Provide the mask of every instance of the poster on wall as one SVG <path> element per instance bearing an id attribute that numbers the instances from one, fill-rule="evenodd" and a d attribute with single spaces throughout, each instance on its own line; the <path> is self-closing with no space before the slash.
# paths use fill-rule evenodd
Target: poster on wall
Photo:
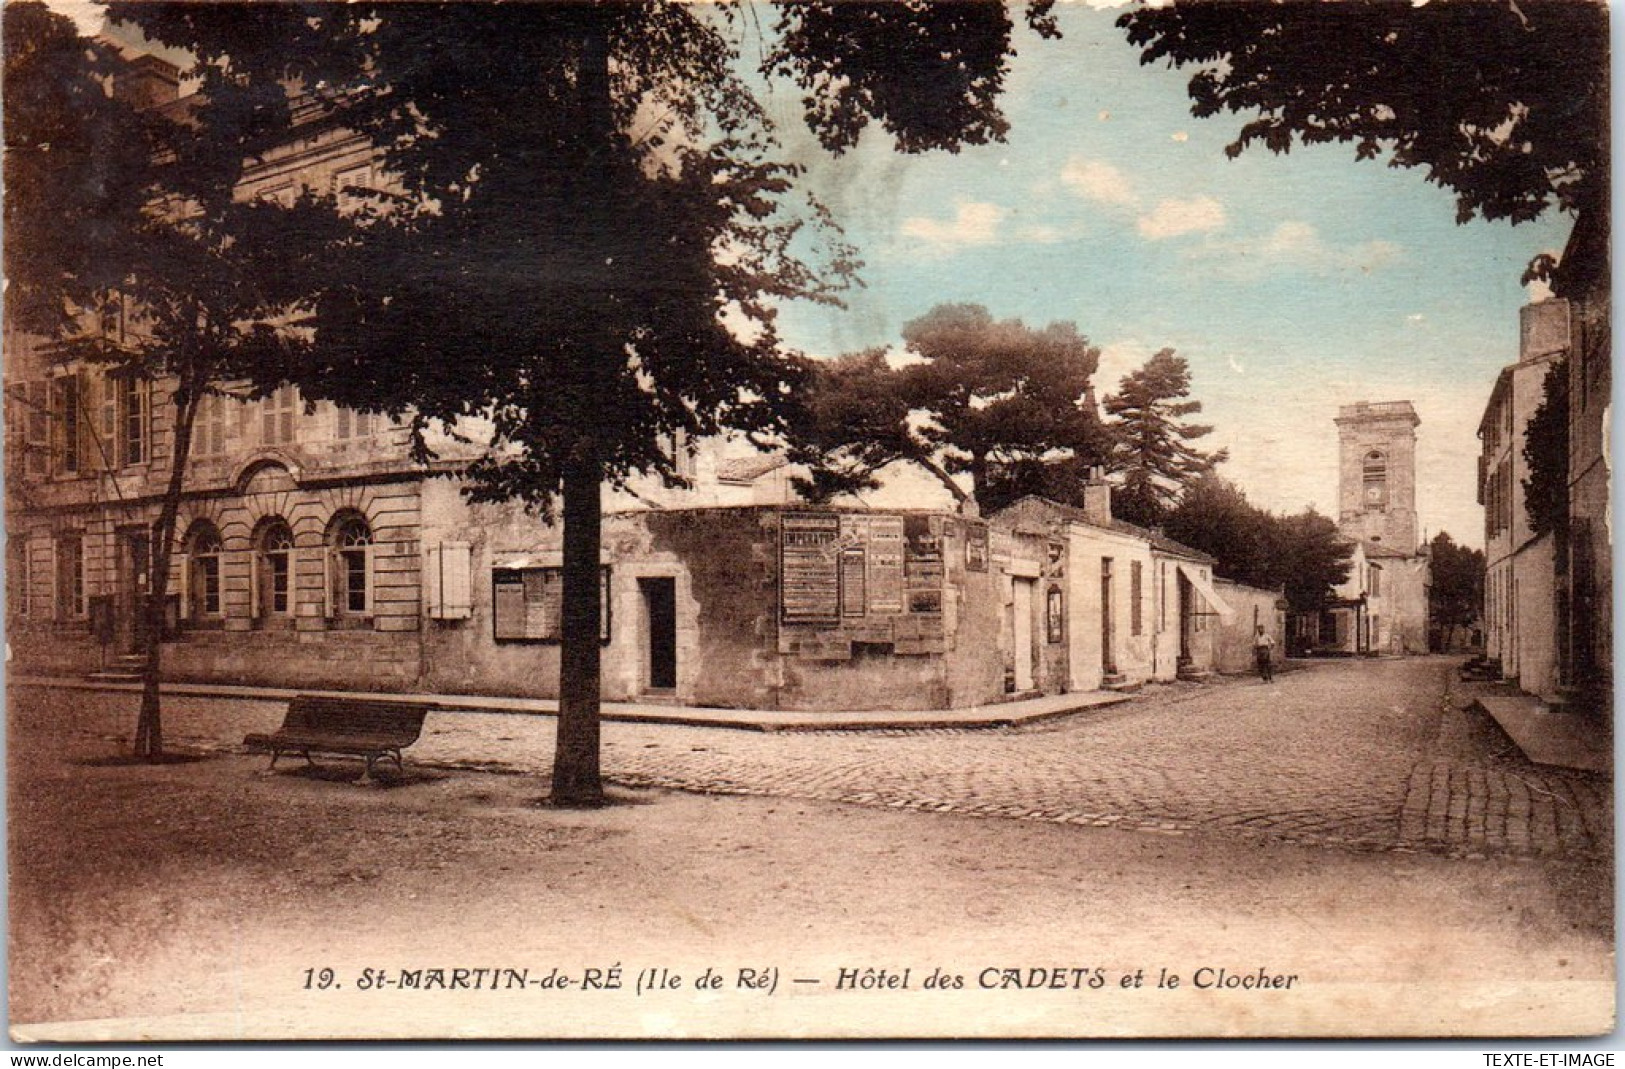
<path id="1" fill-rule="evenodd" d="M 781 566 L 781 614 L 784 622 L 834 624 L 840 620 L 840 517 L 835 515 L 786 513 L 781 520 L 780 550 Z"/>
<path id="2" fill-rule="evenodd" d="M 894 615 L 904 612 L 904 522 L 902 516 L 873 516 L 870 523 L 867 559 L 867 607 L 870 615 Z"/>
<path id="3" fill-rule="evenodd" d="M 907 590 L 907 605 L 909 613 L 936 614 L 942 613 L 944 569 L 940 518 L 926 515 L 909 515 L 904 518 L 905 552 L 905 578 Z"/>

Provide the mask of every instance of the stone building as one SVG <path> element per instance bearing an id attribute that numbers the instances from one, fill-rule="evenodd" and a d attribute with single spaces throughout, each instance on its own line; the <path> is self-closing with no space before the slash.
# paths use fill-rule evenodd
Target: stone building
<path id="1" fill-rule="evenodd" d="M 1557 656 L 1554 576 L 1555 531 L 1535 534 L 1528 515 L 1526 484 L 1530 474 L 1525 449 L 1528 423 L 1546 397 L 1549 376 L 1566 357 L 1569 335 L 1567 302 L 1550 301 L 1522 308 L 1519 361 L 1501 370 L 1477 430 L 1481 442 L 1479 500 L 1485 510 L 1485 656 L 1500 664 L 1502 674 L 1533 694 L 1554 698 L 1560 683 Z"/>
<path id="2" fill-rule="evenodd" d="M 1427 653 L 1427 635 L 1429 570 L 1426 549 L 1419 540 L 1416 506 L 1416 427 L 1421 423 L 1410 401 L 1374 403 L 1362 402 L 1341 407 L 1335 420 L 1339 433 L 1339 529 L 1346 538 L 1361 547 L 1362 566 L 1379 570 L 1362 576 L 1355 571 L 1339 595 L 1343 601 L 1364 601 L 1356 624 L 1338 621 L 1338 640 L 1349 653 Z M 1346 604 L 1333 610 L 1343 616 L 1354 611 Z M 1371 604 L 1379 596 L 1380 606 Z"/>
<path id="3" fill-rule="evenodd" d="M 1586 299 L 1553 298 L 1521 308 L 1520 361 L 1503 369 L 1494 385 L 1478 430 L 1481 442 L 1479 500 L 1485 510 L 1486 558 L 1485 604 L 1486 658 L 1498 665 L 1501 676 L 1542 701 L 1606 719 L 1611 708 L 1611 549 L 1606 425 L 1609 417 L 1611 380 L 1607 290 L 1576 288 Z M 1525 452 L 1530 420 L 1554 388 L 1567 403 L 1566 454 L 1561 463 L 1567 505 L 1550 530 L 1535 533 L 1529 516 L 1525 483 L 1531 474 Z M 1575 278 L 1585 278 L 1571 251 L 1564 257 Z"/>

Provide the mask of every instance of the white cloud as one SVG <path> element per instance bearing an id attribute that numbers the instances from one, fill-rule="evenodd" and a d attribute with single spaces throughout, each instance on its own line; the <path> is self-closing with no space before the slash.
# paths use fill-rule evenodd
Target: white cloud
<path id="1" fill-rule="evenodd" d="M 1194 232 L 1215 230 L 1225 226 L 1226 216 L 1223 206 L 1216 198 L 1205 194 L 1186 199 L 1167 199 L 1159 202 L 1149 214 L 1139 219 L 1138 226 L 1141 235 L 1151 240 L 1160 240 Z"/>
<path id="2" fill-rule="evenodd" d="M 957 247 L 990 245 L 996 241 L 1000 224 L 1008 214 L 1006 209 L 992 203 L 959 201 L 952 220 L 944 221 L 918 216 L 907 218 L 901 223 L 901 232 L 904 236 L 916 239 L 945 250 Z"/>
<path id="3" fill-rule="evenodd" d="M 1312 224 L 1289 219 L 1265 235 L 1221 241 L 1209 241 L 1186 254 L 1209 265 L 1216 276 L 1241 281 L 1256 279 L 1282 267 L 1324 275 L 1342 272 L 1371 273 L 1398 259 L 1404 251 L 1397 244 L 1380 239 L 1344 246 L 1329 245 Z"/>
<path id="4" fill-rule="evenodd" d="M 1170 135 L 1170 139 L 1175 142 L 1182 143 L 1187 142 L 1189 138 L 1188 132 L 1183 131 L 1176 131 Z"/>
<path id="5" fill-rule="evenodd" d="M 1066 186 L 1087 199 L 1114 206 L 1131 207 L 1137 206 L 1139 197 L 1131 181 L 1120 170 L 1108 163 L 1074 157 L 1067 162 L 1061 174 L 1061 180 Z"/>

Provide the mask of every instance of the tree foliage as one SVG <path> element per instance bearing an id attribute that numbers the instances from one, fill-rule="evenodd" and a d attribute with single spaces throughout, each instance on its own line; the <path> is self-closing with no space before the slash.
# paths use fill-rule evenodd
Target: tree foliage
<path id="1" fill-rule="evenodd" d="M 944 304 L 906 325 L 903 333 L 909 362 L 893 369 L 879 352 L 853 355 L 814 367 L 806 420 L 791 456 L 811 464 L 812 475 L 803 488 L 816 497 L 874 486 L 876 470 L 890 463 L 909 460 L 934 473 L 957 497 L 965 495 L 952 477 L 969 473 L 976 503 L 983 512 L 992 511 L 1026 493 L 1060 488 L 1061 474 L 1104 462 L 1108 440 L 1097 416 L 1090 380 L 1100 353 L 1068 322 L 1034 330 L 1017 320 L 997 321 L 980 305 Z"/>
<path id="2" fill-rule="evenodd" d="M 305 340 L 290 321 L 322 267 L 288 233 L 332 220 L 331 212 L 310 198 L 289 206 L 237 196 L 244 168 L 255 153 L 288 136 L 291 114 L 284 95 L 272 100 L 245 99 L 237 84 L 225 87 L 189 110 L 136 107 L 108 89 L 124 77 L 123 62 L 106 46 L 80 40 L 72 23 L 29 2 L 9 7 L 4 24 L 7 65 L 7 265 L 19 298 L 6 309 L 20 326 L 49 335 L 59 360 L 98 367 L 111 381 L 150 383 L 169 392 L 153 399 L 171 404 L 168 469 L 157 517 L 152 526 L 150 585 L 142 612 L 143 694 L 135 736 L 136 753 L 154 760 L 163 753 L 159 683 L 164 604 L 194 420 L 202 400 L 229 378 L 262 376 L 266 367 L 282 367 Z"/>
<path id="3" fill-rule="evenodd" d="M 77 309 L 88 307 L 127 276 L 127 265 L 106 252 L 120 232 L 134 225 L 147 205 L 154 174 L 143 120 L 135 108 L 105 91 L 117 70 L 118 58 L 110 46 L 82 39 L 72 21 L 31 0 L 8 4 L 4 21 L 4 198 L 6 314 L 11 325 L 46 336 L 71 327 Z"/>
<path id="4" fill-rule="evenodd" d="M 1210 473 L 1194 482 L 1166 518 L 1165 529 L 1170 537 L 1215 556 L 1218 574 L 1260 588 L 1282 590 L 1295 612 L 1318 611 L 1348 577 L 1352 547 L 1339 533 L 1334 522 L 1310 509 L 1292 515 L 1277 515 L 1251 504 L 1238 486 Z"/>
<path id="5" fill-rule="evenodd" d="M 1124 518 L 1147 526 L 1159 525 L 1178 501 L 1185 488 L 1227 459 L 1228 451 L 1202 452 L 1190 444 L 1212 432 L 1212 426 L 1183 422 L 1184 417 L 1201 412 L 1202 402 L 1188 399 L 1191 379 L 1187 361 L 1168 348 L 1153 355 L 1143 366 L 1124 377 L 1118 391 L 1103 400 L 1112 440 L 1110 469 L 1120 476 L 1120 486 L 1114 493 L 1114 509 Z"/>
<path id="6" fill-rule="evenodd" d="M 1527 423 L 1524 437 L 1523 454 L 1528 474 L 1522 481 L 1526 513 L 1531 531 L 1536 535 L 1563 530 L 1567 524 L 1569 509 L 1569 386 L 1567 361 L 1559 361 L 1550 367 L 1543 382 L 1544 396 Z"/>
<path id="7" fill-rule="evenodd" d="M 1483 552 L 1458 545 L 1447 532 L 1440 532 L 1429 542 L 1430 558 L 1429 614 L 1432 626 L 1443 630 L 1472 626 L 1482 610 L 1485 573 L 1485 557 Z"/>
<path id="8" fill-rule="evenodd" d="M 293 81 L 371 143 L 390 182 L 372 191 L 348 238 L 322 247 L 324 288 L 311 305 L 315 342 L 281 371 L 309 397 L 410 417 L 420 457 L 428 455 L 425 427 L 483 424 L 485 453 L 464 473 L 476 499 L 518 499 L 545 509 L 562 497 L 565 559 L 559 731 L 552 792 L 558 802 L 593 803 L 602 797 L 598 763 L 600 486 L 645 471 L 676 477 L 669 442 L 734 429 L 759 437 L 784 433 L 805 368 L 778 340 L 774 307 L 784 299 L 834 300 L 856 263 L 821 208 L 797 194 L 798 168 L 782 161 L 763 109 L 739 76 L 741 11 L 675 2 L 530 4 L 201 5 L 186 3 L 116 5 L 151 37 L 193 52 L 206 94 L 216 85 L 253 86 L 269 100 Z M 1011 40 L 1002 6 L 784 4 L 770 69 L 832 93 L 809 99 L 809 121 L 833 149 L 845 148 L 876 118 L 905 152 L 1001 137 L 1005 123 L 996 106 Z M 1028 20 L 1050 30 L 1040 2 Z"/>
<path id="9" fill-rule="evenodd" d="M 1421 169 L 1428 180 L 1456 195 L 1458 219 L 1530 221 L 1554 207 L 1579 215 L 1577 226 L 1605 233 L 1608 174 L 1608 14 L 1606 5 L 1588 0 L 1450 0 L 1420 5 L 1398 0 L 1347 0 L 1337 3 L 1220 3 L 1182 0 L 1160 7 L 1138 7 L 1118 19 L 1130 43 L 1141 48 L 1141 62 L 1195 68 L 1189 86 L 1193 114 L 1203 118 L 1226 112 L 1251 114 L 1227 152 L 1234 157 L 1256 143 L 1282 154 L 1295 144 L 1350 143 L 1358 160 L 1388 156 L 1390 166 Z M 1542 273 L 1553 265 L 1544 258 L 1531 268 Z"/>

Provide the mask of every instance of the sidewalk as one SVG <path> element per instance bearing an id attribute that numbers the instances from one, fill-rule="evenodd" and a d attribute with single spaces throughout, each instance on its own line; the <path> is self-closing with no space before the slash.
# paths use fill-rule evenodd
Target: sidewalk
<path id="1" fill-rule="evenodd" d="M 1109 692 L 1083 692 L 1046 696 L 957 709 L 908 711 L 792 711 L 713 708 L 658 704 L 606 702 L 601 705 L 602 720 L 633 723 L 715 727 L 765 732 L 786 731 L 912 730 L 1008 728 L 1127 702 L 1131 695 Z M 367 692 L 365 698 L 376 701 L 429 702 L 433 711 L 557 715 L 558 703 L 553 699 L 531 699 L 488 696 Z M 286 701 L 298 694 L 332 697 L 348 697 L 350 692 L 175 682 L 160 685 L 165 697 L 195 697 L 265 701 Z M 138 693 L 141 684 L 89 680 L 71 677 L 8 677 L 7 686 Z"/>

